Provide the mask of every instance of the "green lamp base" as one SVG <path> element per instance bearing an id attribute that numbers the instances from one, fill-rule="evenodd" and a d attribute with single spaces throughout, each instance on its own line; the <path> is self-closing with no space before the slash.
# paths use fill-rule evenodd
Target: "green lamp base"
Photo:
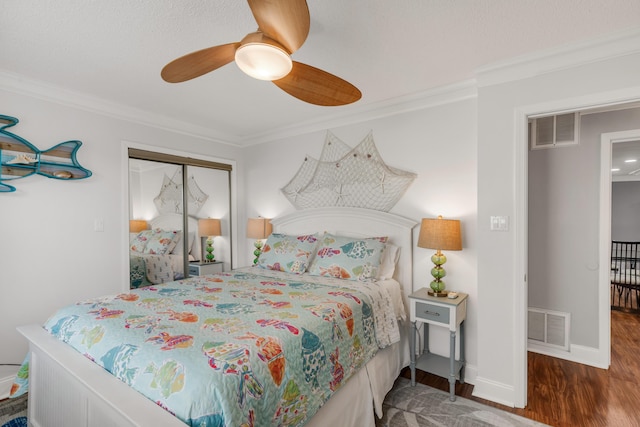
<path id="1" fill-rule="evenodd" d="M 261 250 L 263 244 L 261 240 L 256 240 L 254 244 L 255 248 L 256 248 L 253 253 L 255 257 L 253 263 L 255 266 L 258 262 L 262 251 Z"/>
<path id="2" fill-rule="evenodd" d="M 433 276 L 434 280 L 430 282 L 430 289 L 427 293 L 431 296 L 440 297 L 444 297 L 448 296 L 448 291 L 445 291 L 445 283 L 441 279 L 446 276 L 446 272 L 442 266 L 447 260 L 445 255 L 439 250 L 430 258 L 435 265 L 431 270 L 431 275 Z"/>
<path id="3" fill-rule="evenodd" d="M 448 291 L 437 292 L 432 290 L 429 290 L 427 291 L 428 295 L 436 297 L 447 297 L 449 293 Z"/>
<path id="4" fill-rule="evenodd" d="M 214 262 L 215 260 L 214 253 L 213 255 L 214 249 L 212 245 L 213 241 L 209 238 L 206 242 L 207 243 L 205 259 L 206 262 Z"/>

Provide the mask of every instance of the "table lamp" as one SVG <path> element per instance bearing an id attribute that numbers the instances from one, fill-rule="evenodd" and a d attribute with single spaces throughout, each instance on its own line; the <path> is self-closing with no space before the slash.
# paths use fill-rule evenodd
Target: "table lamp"
<path id="1" fill-rule="evenodd" d="M 436 265 L 431 269 L 431 273 L 434 278 L 430 283 L 429 295 L 440 297 L 444 297 L 449 293 L 445 291 L 445 283 L 441 279 L 447 275 L 442 265 L 446 263 L 446 257 L 440 250 L 453 250 L 457 251 L 462 249 L 460 229 L 460 220 L 455 220 L 443 219 L 441 215 L 436 219 L 430 219 L 426 218 L 422 219 L 419 237 L 417 247 L 435 249 L 438 251 L 431 257 L 431 261 Z"/>
<path id="2" fill-rule="evenodd" d="M 207 239 L 206 242 L 207 244 L 206 249 L 206 253 L 204 261 L 209 262 L 214 262 L 215 260 L 213 244 L 213 237 L 221 235 L 221 224 L 220 219 L 207 218 L 205 219 L 198 219 L 198 230 L 201 237 L 206 235 Z"/>
<path id="3" fill-rule="evenodd" d="M 148 224 L 146 220 L 131 220 L 129 221 L 130 225 L 130 233 L 137 233 L 141 231 L 145 230 L 148 228 Z"/>
<path id="4" fill-rule="evenodd" d="M 259 217 L 261 218 L 249 218 L 247 225 L 247 237 L 250 238 L 256 239 L 254 245 L 256 249 L 254 251 L 255 258 L 253 262 L 255 264 L 257 264 L 259 257 L 261 253 L 261 249 L 263 244 L 262 240 L 268 237 L 272 232 L 272 225 L 270 219 Z"/>

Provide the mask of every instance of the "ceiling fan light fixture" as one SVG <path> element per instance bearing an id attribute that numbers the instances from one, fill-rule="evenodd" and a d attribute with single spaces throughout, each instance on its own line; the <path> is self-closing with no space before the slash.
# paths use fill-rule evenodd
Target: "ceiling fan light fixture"
<path id="1" fill-rule="evenodd" d="M 270 81 L 280 79 L 286 76 L 292 70 L 292 61 L 289 54 L 285 51 L 271 44 L 261 43 L 248 43 L 241 46 L 236 50 L 235 57 L 235 61 L 238 66 L 243 72 L 252 77 L 261 80 L 266 80 Z"/>

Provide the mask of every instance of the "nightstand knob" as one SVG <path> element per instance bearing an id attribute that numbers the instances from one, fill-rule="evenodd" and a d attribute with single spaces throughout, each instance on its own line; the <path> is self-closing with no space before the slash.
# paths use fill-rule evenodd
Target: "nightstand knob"
<path id="1" fill-rule="evenodd" d="M 428 315 L 439 316 L 440 316 L 440 313 L 432 311 L 426 310 L 425 310 L 424 314 Z"/>

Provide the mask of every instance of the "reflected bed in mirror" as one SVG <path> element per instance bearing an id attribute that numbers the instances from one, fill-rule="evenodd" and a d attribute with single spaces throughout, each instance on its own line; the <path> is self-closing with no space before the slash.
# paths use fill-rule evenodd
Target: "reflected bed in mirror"
<path id="1" fill-rule="evenodd" d="M 130 222 L 129 255 L 130 289 L 154 285 L 187 277 L 189 273 L 188 266 L 190 262 L 203 260 L 204 236 L 199 235 L 198 220 L 208 218 L 220 219 L 220 228 L 217 232 L 215 259 L 224 263 L 225 268 L 231 267 L 230 212 L 230 166 L 224 164 L 137 150 L 129 148 L 129 218 Z M 147 220 L 142 228 L 135 227 L 139 220 Z"/>
<path id="2" fill-rule="evenodd" d="M 183 218 L 181 214 L 168 213 L 157 216 L 149 222 L 149 229 L 142 230 L 136 233 L 130 233 L 130 288 L 137 288 L 184 278 L 184 254 L 185 246 L 183 228 Z M 196 258 L 193 254 L 200 253 L 200 247 L 196 242 L 195 234 L 197 229 L 197 221 L 189 218 L 187 247 L 190 262 Z"/>

